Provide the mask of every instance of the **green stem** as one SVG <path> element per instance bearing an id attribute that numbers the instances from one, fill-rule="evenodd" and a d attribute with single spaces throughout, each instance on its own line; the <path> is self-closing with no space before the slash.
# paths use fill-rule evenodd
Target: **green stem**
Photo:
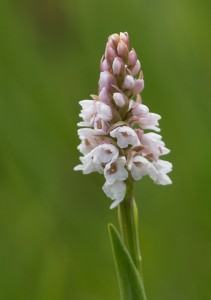
<path id="1" fill-rule="evenodd" d="M 141 259 L 139 243 L 138 232 L 138 215 L 135 201 L 133 197 L 133 183 L 132 179 L 129 179 L 127 183 L 127 190 L 126 195 L 124 201 L 122 201 L 118 207 L 118 215 L 121 232 L 124 242 L 133 260 L 135 265 L 139 271 L 142 278 L 141 261 Z"/>

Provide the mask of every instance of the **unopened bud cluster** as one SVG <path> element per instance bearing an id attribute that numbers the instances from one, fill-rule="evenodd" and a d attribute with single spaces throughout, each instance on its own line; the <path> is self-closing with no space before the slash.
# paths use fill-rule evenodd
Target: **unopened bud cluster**
<path id="1" fill-rule="evenodd" d="M 158 121 L 161 117 L 157 114 L 150 112 L 147 106 L 142 103 L 140 94 L 144 87 L 143 75 L 140 62 L 134 49 L 129 50 L 129 37 L 127 33 L 120 33 L 120 35 L 114 34 L 109 37 L 106 46 L 105 53 L 101 60 L 99 86 L 98 95 L 92 95 L 92 100 L 83 100 L 79 102 L 82 107 L 80 115 L 82 121 L 78 125 L 83 127 L 78 130 L 78 134 L 81 142 L 77 149 L 84 155 L 80 158 L 81 164 L 75 167 L 75 170 L 80 170 L 87 174 L 95 171 L 103 174 L 106 180 L 103 189 L 107 196 L 114 201 L 110 207 L 113 208 L 123 201 L 125 196 L 128 179 L 136 181 L 147 175 L 157 184 L 166 185 L 172 183 L 167 174 L 172 170 L 172 163 L 162 160 L 159 157 L 170 152 L 165 146 L 161 136 L 153 131 L 160 132 Z"/>

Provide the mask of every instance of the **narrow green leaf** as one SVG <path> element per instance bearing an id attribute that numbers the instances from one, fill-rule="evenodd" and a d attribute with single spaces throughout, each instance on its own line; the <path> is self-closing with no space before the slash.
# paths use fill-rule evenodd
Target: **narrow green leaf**
<path id="1" fill-rule="evenodd" d="M 115 227 L 111 224 L 108 225 L 111 240 L 117 273 L 119 283 L 121 299 L 124 300 L 146 300 L 146 298 L 144 290 L 142 281 L 139 273 L 133 262 L 131 257 L 118 232 Z"/>

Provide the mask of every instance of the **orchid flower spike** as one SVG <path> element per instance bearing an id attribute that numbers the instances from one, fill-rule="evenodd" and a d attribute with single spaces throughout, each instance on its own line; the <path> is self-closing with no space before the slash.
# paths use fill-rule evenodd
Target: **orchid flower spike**
<path id="1" fill-rule="evenodd" d="M 78 135 L 82 143 L 77 147 L 83 156 L 80 159 L 82 163 L 73 169 L 80 170 L 85 174 L 93 172 L 100 172 L 105 178 L 105 183 L 103 186 L 103 190 L 107 196 L 113 200 L 111 208 L 118 206 L 120 202 L 124 200 L 128 180 L 136 181 L 147 175 L 157 184 L 164 185 L 172 184 L 171 180 L 167 174 L 172 170 L 172 164 L 167 161 L 161 160 L 160 156 L 167 154 L 171 151 L 166 148 L 161 136 L 153 131 L 160 132 L 159 123 L 160 115 L 150 112 L 148 107 L 142 103 L 140 94 L 144 87 L 143 73 L 140 69 L 141 65 L 136 52 L 134 49 L 129 50 L 129 37 L 128 33 L 121 33 L 120 35 L 114 34 L 109 37 L 106 45 L 105 52 L 101 60 L 100 69 L 101 70 L 98 87 L 98 95 L 92 97 L 92 100 L 83 100 L 79 102 L 82 108 L 80 116 L 82 120 L 78 125 L 84 127 L 78 130 Z"/>

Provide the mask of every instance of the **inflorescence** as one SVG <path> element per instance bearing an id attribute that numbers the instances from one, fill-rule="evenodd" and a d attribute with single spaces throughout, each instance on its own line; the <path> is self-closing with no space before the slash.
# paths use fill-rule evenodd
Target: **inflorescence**
<path id="1" fill-rule="evenodd" d="M 82 107 L 80 115 L 82 121 L 77 125 L 84 128 L 78 129 L 78 134 L 81 142 L 77 149 L 84 155 L 80 158 L 81 164 L 73 169 L 80 170 L 85 174 L 93 172 L 98 172 L 103 174 L 106 180 L 103 189 L 107 196 L 114 201 L 109 208 L 114 208 L 124 199 L 129 178 L 136 181 L 147 175 L 157 184 L 166 185 L 172 183 L 167 174 L 172 170 L 172 164 L 167 161 L 161 160 L 160 156 L 167 154 L 171 151 L 166 148 L 161 136 L 154 132 L 159 132 L 160 130 L 158 122 L 162 116 L 150 112 L 147 106 L 143 104 L 140 94 L 144 87 L 144 80 L 140 62 L 134 49 L 129 50 L 129 38 L 128 33 L 113 34 L 109 37 L 106 46 L 105 53 L 101 60 L 99 86 L 98 95 L 91 95 L 92 100 L 83 100 L 79 102 Z"/>

